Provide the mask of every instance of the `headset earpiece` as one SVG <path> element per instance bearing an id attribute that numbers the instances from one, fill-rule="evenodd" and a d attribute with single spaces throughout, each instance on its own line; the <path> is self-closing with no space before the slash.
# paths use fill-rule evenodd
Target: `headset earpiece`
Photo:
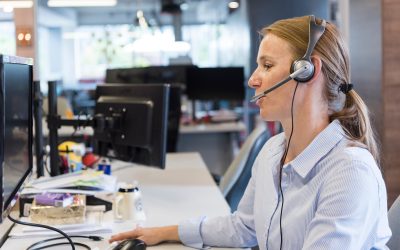
<path id="1" fill-rule="evenodd" d="M 292 63 L 290 72 L 292 73 L 301 68 L 308 65 L 308 69 L 306 71 L 294 78 L 297 82 L 307 82 L 313 77 L 314 73 L 314 66 L 310 58 L 315 46 L 325 30 L 326 25 L 326 21 L 323 19 L 321 24 L 317 24 L 314 16 L 311 14 L 309 24 L 309 38 L 307 50 L 305 54 L 302 58 L 297 60 Z"/>
<path id="2" fill-rule="evenodd" d="M 312 62 L 304 59 L 300 59 L 293 62 L 291 66 L 291 73 L 292 73 L 299 69 L 303 67 L 308 66 L 306 71 L 294 78 L 295 81 L 300 82 L 306 82 L 312 78 L 314 74 L 314 66 Z"/>

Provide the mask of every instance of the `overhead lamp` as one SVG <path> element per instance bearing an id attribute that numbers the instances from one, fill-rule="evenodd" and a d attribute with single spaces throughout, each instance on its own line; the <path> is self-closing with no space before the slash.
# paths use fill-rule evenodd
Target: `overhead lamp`
<path id="1" fill-rule="evenodd" d="M 228 7 L 231 9 L 237 9 L 239 6 L 239 2 L 237 1 L 231 1 L 228 3 Z"/>
<path id="2" fill-rule="evenodd" d="M 117 4 L 117 0 L 49 0 L 48 2 L 48 6 L 51 7 L 105 7 L 114 6 Z"/>
<path id="3" fill-rule="evenodd" d="M 2 9 L 8 10 L 16 8 L 32 8 L 33 6 L 33 1 L 31 0 L 16 0 L 12 1 L 8 0 L 10 1 L 0 1 L 0 8 L 4 8 Z"/>

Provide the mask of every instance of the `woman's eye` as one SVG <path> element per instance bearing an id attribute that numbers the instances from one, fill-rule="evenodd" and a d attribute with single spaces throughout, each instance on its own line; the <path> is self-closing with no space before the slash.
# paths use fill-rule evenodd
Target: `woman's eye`
<path id="1" fill-rule="evenodd" d="M 263 66 L 265 70 L 268 70 L 273 66 L 269 64 L 264 64 L 264 66 Z"/>

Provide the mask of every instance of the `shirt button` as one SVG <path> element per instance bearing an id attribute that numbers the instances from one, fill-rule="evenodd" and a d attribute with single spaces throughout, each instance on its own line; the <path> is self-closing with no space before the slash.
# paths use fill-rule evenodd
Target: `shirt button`
<path id="1" fill-rule="evenodd" d="M 281 183 L 282 189 L 285 189 L 288 185 L 289 184 L 288 173 L 284 172 L 283 171 L 282 176 Z"/>

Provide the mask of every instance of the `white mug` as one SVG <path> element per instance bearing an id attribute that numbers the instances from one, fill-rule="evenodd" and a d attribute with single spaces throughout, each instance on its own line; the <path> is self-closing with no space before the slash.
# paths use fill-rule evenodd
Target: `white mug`
<path id="1" fill-rule="evenodd" d="M 140 192 L 138 188 L 131 185 L 123 188 L 119 188 L 118 194 L 116 195 L 113 208 L 114 212 L 114 217 L 116 221 L 123 221 L 132 220 L 139 221 L 137 220 L 143 221 L 145 220 L 145 216 L 142 205 Z"/>

